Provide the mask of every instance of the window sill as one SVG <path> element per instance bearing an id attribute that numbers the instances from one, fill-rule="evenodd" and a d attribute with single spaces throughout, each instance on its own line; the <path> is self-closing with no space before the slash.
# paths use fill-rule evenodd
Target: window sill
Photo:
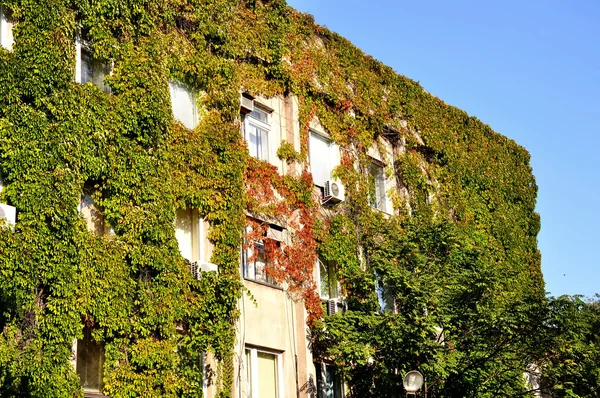
<path id="1" fill-rule="evenodd" d="M 249 278 L 244 277 L 243 279 L 246 281 L 256 284 L 272 288 L 274 289 L 283 291 L 284 290 L 282 286 L 270 284 L 270 283 L 257 280 Z"/>
<path id="2" fill-rule="evenodd" d="M 384 215 L 389 217 L 393 215 L 387 211 L 379 209 L 375 207 L 371 206 L 371 209 L 380 213 Z"/>
<path id="3" fill-rule="evenodd" d="M 84 397 L 87 398 L 106 398 L 108 397 L 98 391 L 90 390 L 85 390 L 84 388 Z"/>

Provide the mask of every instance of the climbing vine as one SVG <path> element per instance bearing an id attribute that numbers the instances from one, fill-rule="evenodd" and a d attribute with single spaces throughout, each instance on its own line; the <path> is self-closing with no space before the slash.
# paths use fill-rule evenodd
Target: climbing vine
<path id="1" fill-rule="evenodd" d="M 0 174 L 5 186 L 0 198 L 19 209 L 15 228 L 0 227 L 0 393 L 4 396 L 82 396 L 79 380 L 70 362 L 73 339 L 81 338 L 84 324 L 105 347 L 104 392 L 111 396 L 199 396 L 202 392 L 199 353 L 212 352 L 220 362 L 217 381 L 220 396 L 230 396 L 233 373 L 231 362 L 241 289 L 239 261 L 242 232 L 248 221 L 253 228 L 244 241 L 263 239 L 267 224 L 255 220 L 277 220 L 291 232 L 284 245 L 265 239 L 270 277 L 285 284 L 292 295 L 306 304 L 315 358 L 332 362 L 345 373 L 353 396 L 387 396 L 400 389 L 402 372 L 415 367 L 424 373 L 434 396 L 510 396 L 524 391 L 519 374 L 537 354 L 530 340 L 544 292 L 536 241 L 540 220 L 535 210 L 536 187 L 526 150 L 480 121 L 428 94 L 416 83 L 366 55 L 343 38 L 314 23 L 311 16 L 294 11 L 281 0 L 255 1 L 129 0 L 120 4 L 107 0 L 3 0 L 15 22 L 13 50 L 0 49 Z M 266 97 L 297 96 L 299 104 L 300 148 L 284 143 L 277 153 L 298 172 L 283 176 L 273 166 L 249 157 L 240 133 L 239 91 Z M 341 164 L 333 171 L 346 187 L 346 201 L 323 209 L 314 192 L 308 163 L 309 126 L 315 116 L 341 150 Z M 209 238 L 215 246 L 211 261 L 219 266 L 219 274 L 193 279 L 176 245 L 174 223 L 176 209 L 194 208 L 211 226 Z M 390 154 L 381 154 L 398 191 L 390 194 L 397 211 L 388 216 L 370 208 L 369 148 L 380 148 L 383 140 L 393 148 Z M 313 274 L 317 253 L 336 265 L 348 312 L 324 317 Z M 112 66 L 108 94 L 95 85 L 74 83 L 77 38 L 86 42 L 95 60 Z M 191 130 L 174 120 L 170 107 L 169 81 L 180 81 L 195 90 L 199 124 Z M 94 202 L 115 234 L 98 235 L 89 231 L 77 209 L 85 190 L 92 187 Z M 394 311 L 381 311 L 376 285 L 393 301 Z"/>

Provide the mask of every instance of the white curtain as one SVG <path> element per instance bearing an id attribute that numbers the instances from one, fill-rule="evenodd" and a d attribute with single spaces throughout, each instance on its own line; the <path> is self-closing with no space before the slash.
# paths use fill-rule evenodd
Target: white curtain
<path id="1" fill-rule="evenodd" d="M 253 123 L 248 123 L 247 128 L 247 139 L 249 150 L 250 155 L 258 159 L 268 161 L 268 138 L 267 131 L 252 124 Z"/>
<path id="2" fill-rule="evenodd" d="M 332 162 L 331 155 L 331 141 L 317 134 L 310 132 L 309 149 L 310 163 L 313 179 L 315 185 L 323 187 L 326 181 L 331 179 Z"/>
<path id="3" fill-rule="evenodd" d="M 196 105 L 194 96 L 192 90 L 186 86 L 178 82 L 170 82 L 170 89 L 172 108 L 174 118 L 184 124 L 187 128 L 192 129 L 196 127 L 197 123 Z"/>

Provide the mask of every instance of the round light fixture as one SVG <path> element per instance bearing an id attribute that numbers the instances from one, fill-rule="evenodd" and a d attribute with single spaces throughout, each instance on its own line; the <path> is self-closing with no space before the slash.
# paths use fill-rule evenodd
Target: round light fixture
<path id="1" fill-rule="evenodd" d="M 403 385 L 405 389 L 408 393 L 414 393 L 420 390 L 423 384 L 424 380 L 423 375 L 418 371 L 414 370 L 408 372 L 405 376 L 403 380 Z"/>

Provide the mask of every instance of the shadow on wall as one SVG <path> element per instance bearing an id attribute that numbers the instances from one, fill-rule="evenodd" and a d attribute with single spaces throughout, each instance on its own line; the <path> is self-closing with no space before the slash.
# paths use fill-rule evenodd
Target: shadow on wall
<path id="1" fill-rule="evenodd" d="M 300 392 L 308 394 L 311 398 L 316 398 L 317 396 L 317 389 L 313 375 L 311 374 L 309 377 L 308 381 L 301 387 Z"/>

